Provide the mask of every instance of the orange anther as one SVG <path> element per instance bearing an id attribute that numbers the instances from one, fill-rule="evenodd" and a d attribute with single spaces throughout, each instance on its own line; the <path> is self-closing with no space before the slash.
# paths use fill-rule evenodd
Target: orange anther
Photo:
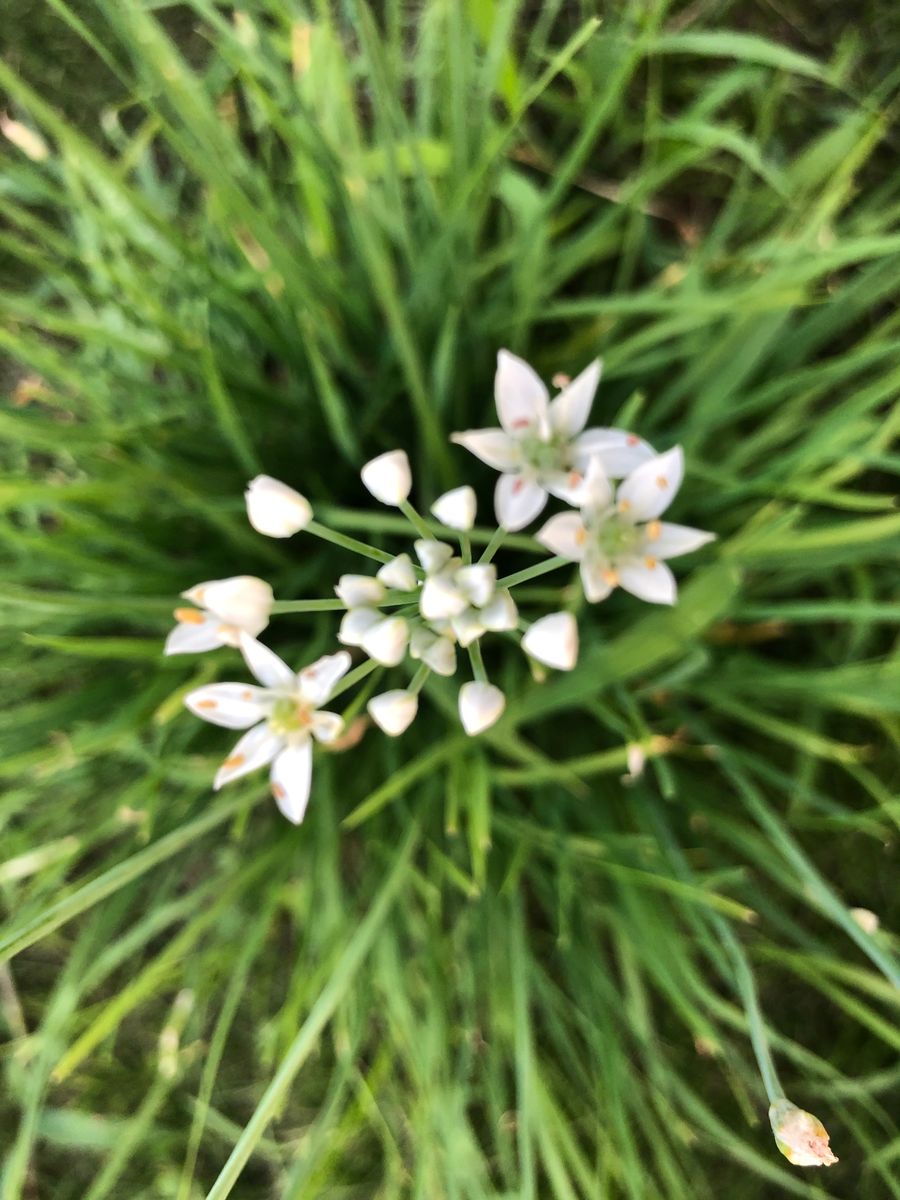
<path id="1" fill-rule="evenodd" d="M 225 769 L 232 769 L 243 765 L 246 760 L 245 754 L 235 754 L 226 759 L 223 765 Z"/>
<path id="2" fill-rule="evenodd" d="M 649 540 L 654 541 L 660 537 L 661 533 L 661 523 L 657 520 L 649 522 L 646 528 L 646 535 Z"/>
<path id="3" fill-rule="evenodd" d="M 218 706 L 218 702 L 213 699 L 205 699 L 197 702 L 196 707 L 200 709 L 209 710 L 215 710 Z"/>
<path id="4" fill-rule="evenodd" d="M 651 556 L 645 557 L 644 563 L 647 568 L 653 570 L 658 564 L 657 559 Z"/>
<path id="5" fill-rule="evenodd" d="M 619 583 L 619 577 L 617 572 L 610 568 L 608 568 L 602 571 L 602 578 L 607 585 L 611 587 L 616 587 Z"/>
<path id="6" fill-rule="evenodd" d="M 179 608 L 174 611 L 174 617 L 179 623 L 200 625 L 204 623 L 205 619 L 204 615 L 196 609 L 190 608 Z"/>
<path id="7" fill-rule="evenodd" d="M 577 545 L 583 545 L 587 538 L 587 531 L 582 527 L 577 530 L 574 535 L 574 540 Z"/>
<path id="8" fill-rule="evenodd" d="M 277 800 L 281 800 L 285 799 L 287 793 L 282 785 L 276 782 L 272 784 L 272 788 L 271 788 L 273 795 Z"/>
<path id="9" fill-rule="evenodd" d="M 634 446 L 640 443 L 640 439 L 636 435 L 630 434 L 626 439 L 626 443 L 630 446 Z"/>
<path id="10" fill-rule="evenodd" d="M 666 489 L 669 485 L 669 483 L 665 476 L 660 475 L 656 477 L 656 481 L 657 486 L 661 489 Z"/>

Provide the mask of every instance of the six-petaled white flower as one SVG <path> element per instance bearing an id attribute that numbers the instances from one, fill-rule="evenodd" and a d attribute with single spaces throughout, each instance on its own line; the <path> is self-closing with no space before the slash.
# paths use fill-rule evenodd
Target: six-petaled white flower
<path id="1" fill-rule="evenodd" d="M 662 522 L 658 519 L 675 497 L 683 476 L 683 455 L 680 446 L 637 466 L 619 486 L 615 494 L 600 460 L 592 460 L 584 480 L 580 512 L 565 512 L 552 517 L 536 535 L 538 540 L 555 554 L 579 563 L 586 598 L 593 603 L 604 599 L 619 585 L 639 598 L 652 603 L 673 604 L 677 596 L 676 580 L 663 561 L 692 551 L 714 539 L 713 534 L 693 528 Z"/>
<path id="2" fill-rule="evenodd" d="M 585 428 L 601 373 L 601 363 L 596 359 L 552 400 L 542 380 L 525 361 L 501 349 L 495 379 L 495 401 L 502 428 L 473 430 L 454 434 L 450 437 L 489 465 L 502 472 L 495 489 L 495 513 L 500 526 L 509 531 L 521 530 L 542 512 L 549 493 L 569 503 L 578 503 L 579 491 L 589 460 L 598 458 L 610 478 L 622 478 L 655 454 L 651 447 L 635 435 L 619 429 Z"/>
<path id="3" fill-rule="evenodd" d="M 215 776 L 215 789 L 261 767 L 270 765 L 271 790 L 281 813 L 296 825 L 303 821 L 311 786 L 313 738 L 324 745 L 335 741 L 342 733 L 344 722 L 338 714 L 321 710 L 350 666 L 350 655 L 344 651 L 322 657 L 297 674 L 272 651 L 246 634 L 240 634 L 240 648 L 250 670 L 261 686 L 229 682 L 203 686 L 186 695 L 185 704 L 194 714 L 210 722 L 230 729 L 247 729 Z"/>
<path id="4" fill-rule="evenodd" d="M 207 651 L 225 645 L 238 647 L 241 630 L 255 637 L 267 627 L 274 598 L 271 586 L 261 579 L 249 575 L 203 582 L 182 593 L 182 597 L 198 606 L 177 608 L 174 613 L 177 623 L 167 637 L 164 649 L 166 655 Z"/>
<path id="5" fill-rule="evenodd" d="M 309 501 L 291 487 L 268 475 L 259 475 L 250 481 L 245 492 L 245 500 L 248 518 L 254 529 L 268 537 L 287 538 L 305 528 L 312 520 L 313 514 Z"/>

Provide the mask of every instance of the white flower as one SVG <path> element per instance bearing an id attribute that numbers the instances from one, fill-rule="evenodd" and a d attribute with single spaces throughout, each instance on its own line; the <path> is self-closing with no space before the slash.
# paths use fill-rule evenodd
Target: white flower
<path id="1" fill-rule="evenodd" d="M 184 607 L 176 609 L 174 615 L 178 623 L 167 637 L 164 650 L 165 655 L 206 651 L 224 645 L 237 646 L 241 630 L 255 637 L 267 626 L 274 598 L 270 585 L 257 577 L 240 576 L 203 582 L 181 594 L 199 607 L 195 608 Z"/>
<path id="2" fill-rule="evenodd" d="M 597 359 L 551 401 L 545 385 L 527 363 L 507 351 L 500 350 L 495 381 L 496 406 L 502 429 L 471 430 L 451 435 L 451 440 L 463 446 L 489 465 L 502 472 L 495 491 L 495 509 L 498 523 L 509 532 L 524 528 L 542 512 L 549 493 L 569 503 L 577 503 L 580 486 L 590 458 L 597 457 L 610 477 L 621 478 L 654 455 L 651 447 L 633 434 L 617 429 L 585 427 L 601 373 L 601 363 Z"/>
<path id="3" fill-rule="evenodd" d="M 397 556 L 389 562 L 383 565 L 376 573 L 376 577 L 385 587 L 405 592 L 415 590 L 419 584 L 416 573 L 409 555 L 404 553 Z"/>
<path id="4" fill-rule="evenodd" d="M 383 454 L 365 464 L 361 471 L 362 482 L 371 494 L 385 505 L 397 507 L 408 498 L 412 484 L 411 470 L 407 454 L 402 450 L 395 450 Z"/>
<path id="5" fill-rule="evenodd" d="M 386 590 L 383 582 L 376 577 L 361 575 L 346 574 L 341 576 L 338 583 L 334 589 L 336 594 L 349 609 L 364 605 L 369 606 L 378 604 L 384 599 Z"/>
<path id="6" fill-rule="evenodd" d="M 519 616 L 509 591 L 496 589 L 496 567 L 492 564 L 478 563 L 464 566 L 460 558 L 453 556 L 451 547 L 436 541 L 421 540 L 415 543 L 416 552 L 426 572 L 426 578 L 421 590 L 419 607 L 422 617 L 441 633 L 450 632 L 442 626 L 447 625 L 462 646 L 468 646 L 488 630 L 501 631 L 515 628 Z"/>
<path id="7" fill-rule="evenodd" d="M 683 476 L 683 453 L 678 446 L 638 466 L 619 486 L 615 496 L 601 462 L 593 459 L 588 469 L 583 488 L 581 513 L 569 512 L 552 517 L 536 535 L 538 540 L 555 554 L 579 563 L 586 598 L 593 603 L 605 599 L 617 585 L 651 603 L 673 604 L 677 596 L 676 580 L 663 560 L 691 552 L 715 538 L 711 533 L 658 520 L 678 491 Z"/>
<path id="8" fill-rule="evenodd" d="M 524 635 L 522 641 L 523 649 L 533 658 L 546 665 L 559 670 L 572 670 L 576 664 L 578 656 L 579 642 L 577 622 L 571 612 L 556 612 L 542 618 L 531 625 Z"/>
<path id="9" fill-rule="evenodd" d="M 408 623 L 404 618 L 395 616 L 381 618 L 364 631 L 358 643 L 369 657 L 384 666 L 397 666 L 405 655 L 410 635 Z"/>
<path id="10" fill-rule="evenodd" d="M 432 514 L 444 525 L 455 530 L 464 531 L 471 530 L 475 522 L 477 502 L 474 490 L 468 484 L 446 492 L 437 499 L 431 507 Z"/>
<path id="11" fill-rule="evenodd" d="M 769 1116 L 777 1147 L 792 1165 L 810 1167 L 831 1166 L 839 1161 L 830 1148 L 828 1134 L 822 1123 L 814 1115 L 799 1108 L 782 1096 L 773 1102 L 769 1109 Z"/>
<path id="12" fill-rule="evenodd" d="M 416 716 L 418 708 L 418 696 L 405 690 L 398 689 L 375 696 L 368 702 L 367 709 L 374 722 L 388 735 L 394 737 L 401 735 L 410 725 Z"/>
<path id="13" fill-rule="evenodd" d="M 262 686 L 231 682 L 208 685 L 191 692 L 185 699 L 186 706 L 200 718 L 231 729 L 247 729 L 215 776 L 215 790 L 257 768 L 271 764 L 271 788 L 279 808 L 286 818 L 297 825 L 303 820 L 310 792 L 312 765 L 312 737 L 324 745 L 334 741 L 343 731 L 343 720 L 336 712 L 320 711 L 351 664 L 347 651 L 327 655 L 295 674 L 276 654 L 244 632 L 240 636 L 240 648 L 250 670 Z"/>
<path id="14" fill-rule="evenodd" d="M 456 647 L 453 640 L 449 637 L 439 634 L 424 626 L 417 626 L 411 633 L 409 647 L 410 657 L 414 660 L 421 661 L 438 675 L 448 677 L 454 675 L 457 667 Z"/>
<path id="15" fill-rule="evenodd" d="M 498 687 L 486 682 L 472 681 L 463 685 L 460 690 L 458 699 L 460 720 L 466 733 L 470 736 L 475 736 L 483 732 L 496 723 L 504 711 L 506 700 L 504 693 Z"/>
<path id="16" fill-rule="evenodd" d="M 270 537 L 287 538 L 305 528 L 312 519 L 313 513 L 309 501 L 291 487 L 267 475 L 259 475 L 250 481 L 245 492 L 245 501 L 250 524 L 259 532 Z"/>

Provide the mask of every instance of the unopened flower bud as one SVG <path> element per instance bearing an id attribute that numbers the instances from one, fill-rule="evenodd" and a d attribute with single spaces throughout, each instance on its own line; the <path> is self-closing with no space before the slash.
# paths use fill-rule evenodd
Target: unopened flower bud
<path id="1" fill-rule="evenodd" d="M 839 1161 L 830 1148 L 828 1134 L 824 1126 L 814 1115 L 799 1108 L 782 1096 L 772 1103 L 769 1109 L 769 1118 L 778 1148 L 792 1165 L 808 1167 L 831 1166 Z"/>
<path id="2" fill-rule="evenodd" d="M 546 665 L 559 670 L 572 670 L 577 663 L 579 643 L 577 622 L 570 612 L 557 612 L 542 618 L 531 625 L 523 637 L 522 644 L 524 650 L 533 658 Z"/>
<path id="3" fill-rule="evenodd" d="M 444 525 L 455 530 L 470 531 L 475 522 L 477 503 L 474 491 L 468 484 L 446 492 L 435 501 L 431 508 L 432 514 Z"/>
<path id="4" fill-rule="evenodd" d="M 408 498 L 412 484 L 411 468 L 405 450 L 394 450 L 381 455 L 365 464 L 361 471 L 362 482 L 370 493 L 385 505 L 397 507 Z"/>
<path id="5" fill-rule="evenodd" d="M 308 500 L 294 489 L 274 478 L 266 475 L 259 475 L 248 484 L 245 495 L 248 518 L 254 529 L 268 537 L 287 538 L 305 528 L 313 518 L 313 512 Z"/>
<path id="6" fill-rule="evenodd" d="M 408 691 L 398 689 L 375 696 L 368 702 L 367 709 L 374 722 L 389 736 L 396 737 L 405 732 L 415 718 L 418 708 L 418 697 Z"/>
<path id="7" fill-rule="evenodd" d="M 506 703 L 505 694 L 497 687 L 487 682 L 474 681 L 466 683 L 459 691 L 459 713 L 461 722 L 466 733 L 470 736 L 476 736 L 494 725 L 503 713 Z"/>

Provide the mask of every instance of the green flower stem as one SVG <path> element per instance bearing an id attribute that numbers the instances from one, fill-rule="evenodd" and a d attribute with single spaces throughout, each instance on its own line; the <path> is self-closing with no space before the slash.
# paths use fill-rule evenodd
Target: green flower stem
<path id="1" fill-rule="evenodd" d="M 474 677 L 478 682 L 488 682 L 487 674 L 484 665 L 480 645 L 477 641 L 468 647 L 468 653 Z"/>
<path id="2" fill-rule="evenodd" d="M 322 504 L 316 510 L 331 527 L 352 532 L 405 536 L 409 530 L 406 518 L 399 514 L 395 515 L 388 512 L 358 510 Z M 528 553 L 542 554 L 546 551 L 533 537 L 523 534 L 506 534 L 503 545 Z M 470 540 L 475 546 L 486 546 L 496 535 L 496 531 L 475 527 L 467 533 Z M 428 521 L 429 536 L 438 539 L 446 536 L 446 528 L 436 521 Z"/>
<path id="3" fill-rule="evenodd" d="M 347 674 L 338 684 L 332 693 L 329 699 L 332 700 L 345 691 L 364 679 L 374 671 L 380 668 L 380 664 L 373 660 L 368 660 Z"/>
<path id="4" fill-rule="evenodd" d="M 498 580 L 497 587 L 502 588 L 511 588 L 521 583 L 526 582 L 556 569 L 567 564 L 569 560 L 560 556 L 555 556 L 541 563 Z"/>
<path id="5" fill-rule="evenodd" d="M 472 561 L 472 548 L 471 541 L 467 533 L 461 532 L 459 535 L 459 540 L 461 555 L 464 565 L 469 565 Z"/>
<path id="6" fill-rule="evenodd" d="M 505 539 L 507 535 L 507 531 L 498 527 L 494 532 L 489 541 L 479 560 L 482 563 L 488 563 L 491 561 Z"/>
<path id="7" fill-rule="evenodd" d="M 408 687 L 407 691 L 414 695 L 418 695 L 427 679 L 431 673 L 431 669 L 424 663 L 419 666 Z"/>
<path id="8" fill-rule="evenodd" d="M 393 556 L 368 544 L 357 539 L 331 530 L 315 521 L 310 521 L 305 528 L 305 531 L 333 544 L 340 546 L 368 558 L 384 563 L 391 561 Z"/>
<path id="9" fill-rule="evenodd" d="M 312 613 L 316 612 L 346 610 L 346 605 L 339 598 L 330 599 L 285 601 L 276 601 L 272 607 L 272 613 L 276 615 L 294 613 Z M 417 593 L 390 593 L 377 603 L 369 607 L 382 608 L 403 606 L 413 603 L 417 600 Z"/>
<path id="10" fill-rule="evenodd" d="M 427 540 L 432 540 L 435 536 L 424 519 L 406 499 L 400 503 L 399 507 L 401 511 L 406 517 L 421 537 Z"/>

